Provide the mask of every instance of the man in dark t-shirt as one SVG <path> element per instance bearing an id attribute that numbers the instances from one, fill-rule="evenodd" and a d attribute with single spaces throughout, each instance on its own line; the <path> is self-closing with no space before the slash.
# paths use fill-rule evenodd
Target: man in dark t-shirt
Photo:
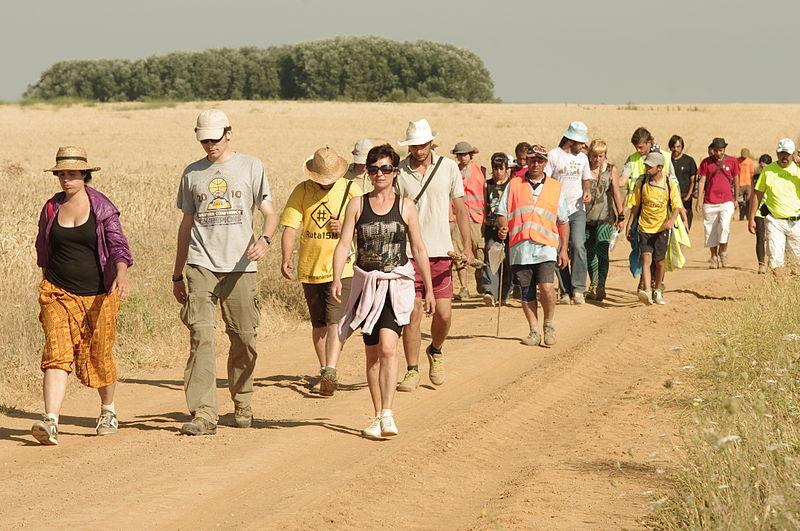
<path id="1" fill-rule="evenodd" d="M 668 144 L 671 154 L 674 171 L 678 181 L 684 207 L 686 211 L 689 228 L 691 228 L 693 213 L 692 208 L 693 196 L 696 180 L 697 168 L 695 160 L 687 154 L 683 153 L 684 145 L 684 140 L 678 135 L 673 135 L 670 139 Z"/>

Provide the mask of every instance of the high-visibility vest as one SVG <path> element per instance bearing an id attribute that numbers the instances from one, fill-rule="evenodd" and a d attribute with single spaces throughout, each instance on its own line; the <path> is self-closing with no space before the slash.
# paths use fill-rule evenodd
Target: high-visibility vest
<path id="1" fill-rule="evenodd" d="M 557 216 L 561 190 L 561 183 L 551 178 L 545 178 L 539 197 L 535 200 L 531 184 L 523 177 L 515 177 L 510 180 L 507 206 L 508 218 L 508 230 L 509 246 L 512 247 L 524 241 L 531 241 L 545 246 L 558 247 L 559 241 L 557 222 Z"/>
<path id="2" fill-rule="evenodd" d="M 483 224 L 485 217 L 485 176 L 481 166 L 471 161 L 468 165 L 467 175 L 463 181 L 465 194 L 463 200 L 470 220 L 476 223 Z M 455 210 L 451 206 L 451 211 L 450 222 L 456 222 Z"/>
<path id="3" fill-rule="evenodd" d="M 644 157 L 638 152 L 636 152 L 628 158 L 628 163 L 630 164 L 631 172 L 628 178 L 627 185 L 627 192 L 625 200 L 625 208 L 631 208 L 633 201 L 633 194 L 637 180 L 646 173 L 646 167 L 644 163 Z M 664 156 L 665 164 L 662 171 L 665 176 L 669 179 L 670 174 L 671 154 L 662 150 L 661 149 L 660 153 Z"/>

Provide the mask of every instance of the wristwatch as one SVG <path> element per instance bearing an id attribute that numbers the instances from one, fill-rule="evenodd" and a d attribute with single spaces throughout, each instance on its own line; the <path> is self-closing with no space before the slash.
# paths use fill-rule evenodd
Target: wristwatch
<path id="1" fill-rule="evenodd" d="M 620 222 L 624 221 L 625 219 L 625 215 L 623 214 L 618 214 L 617 217 L 617 221 Z"/>
<path id="2" fill-rule="evenodd" d="M 268 236 L 266 235 L 262 235 L 261 238 L 262 238 L 266 241 L 267 245 L 271 245 L 271 243 L 272 239 Z"/>
<path id="3" fill-rule="evenodd" d="M 174 274 L 172 277 L 172 281 L 173 283 L 178 282 L 180 282 L 184 280 L 183 274 L 180 274 L 176 276 Z"/>

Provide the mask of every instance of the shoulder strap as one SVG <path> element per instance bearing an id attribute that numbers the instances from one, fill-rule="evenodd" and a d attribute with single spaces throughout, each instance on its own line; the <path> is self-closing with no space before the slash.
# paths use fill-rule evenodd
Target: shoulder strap
<path id="1" fill-rule="evenodd" d="M 338 213 L 335 219 L 339 219 L 342 213 L 342 211 L 347 201 L 350 189 L 352 185 L 353 180 L 348 180 L 344 193 L 338 212 Z"/>
<path id="2" fill-rule="evenodd" d="M 422 187 L 420 191 L 415 198 L 414 201 L 415 204 L 419 204 L 418 203 L 437 171 L 444 157 L 440 156 L 439 160 L 438 160 L 433 169 L 429 177 Z"/>

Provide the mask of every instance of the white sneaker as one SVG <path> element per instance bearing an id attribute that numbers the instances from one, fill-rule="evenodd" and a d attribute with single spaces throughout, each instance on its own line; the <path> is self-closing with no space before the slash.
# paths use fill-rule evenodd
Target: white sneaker
<path id="1" fill-rule="evenodd" d="M 719 267 L 722 268 L 727 268 L 729 264 L 728 256 L 727 252 L 720 252 L 719 257 Z"/>
<path id="2" fill-rule="evenodd" d="M 382 439 L 381 416 L 379 415 L 370 419 L 370 423 L 367 427 L 362 430 L 362 436 L 372 439 Z"/>
<path id="3" fill-rule="evenodd" d="M 665 305 L 666 303 L 663 294 L 663 290 L 661 289 L 657 289 L 653 291 L 653 302 L 658 305 Z"/>
<path id="4" fill-rule="evenodd" d="M 581 305 L 585 303 L 585 298 L 584 294 L 576 291 L 574 294 L 573 299 L 573 304 L 577 305 Z"/>
<path id="5" fill-rule="evenodd" d="M 394 436 L 399 434 L 398 429 L 393 417 L 393 415 L 389 414 L 388 415 L 384 414 L 380 419 L 380 430 L 382 436 Z"/>
<path id="6" fill-rule="evenodd" d="M 116 433 L 118 430 L 118 421 L 115 413 L 107 410 L 102 410 L 100 415 L 97 420 L 96 431 L 97 435 L 108 435 Z"/>

